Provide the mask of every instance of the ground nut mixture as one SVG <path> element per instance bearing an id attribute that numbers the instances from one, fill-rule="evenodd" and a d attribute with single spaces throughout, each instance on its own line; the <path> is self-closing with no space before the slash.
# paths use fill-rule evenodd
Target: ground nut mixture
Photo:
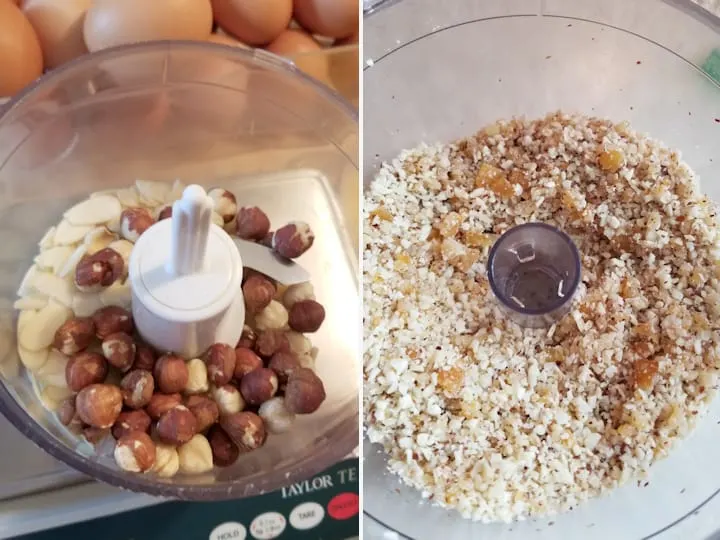
<path id="1" fill-rule="evenodd" d="M 403 153 L 381 170 L 365 197 L 364 308 L 364 409 L 369 440 L 382 444 L 389 455 L 389 469 L 438 504 L 459 510 L 465 517 L 484 521 L 509 520 L 563 511 L 645 473 L 653 461 L 666 455 L 676 440 L 686 436 L 714 393 L 719 362 L 720 271 L 715 207 L 697 192 L 692 171 L 680 161 L 679 154 L 637 133 L 624 124 L 558 113 L 539 120 L 502 122 L 456 144 L 420 147 Z M 489 291 L 485 266 L 489 249 L 498 235 L 513 225 L 534 221 L 553 224 L 573 236 L 581 252 L 583 276 L 572 313 L 547 330 L 525 330 L 506 319 Z"/>

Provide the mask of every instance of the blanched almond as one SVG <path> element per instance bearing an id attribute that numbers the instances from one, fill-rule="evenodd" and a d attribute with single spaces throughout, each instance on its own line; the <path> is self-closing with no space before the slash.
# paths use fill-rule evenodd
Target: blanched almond
<path id="1" fill-rule="evenodd" d="M 56 231 L 56 227 L 54 226 L 48 229 L 41 239 L 38 244 L 41 250 L 48 249 L 54 245 L 54 239 Z"/>
<path id="2" fill-rule="evenodd" d="M 56 350 L 53 349 L 49 351 L 47 360 L 43 366 L 35 370 L 34 374 L 37 380 L 44 386 L 52 386 L 62 388 L 67 388 L 65 369 L 68 361 L 68 357 Z"/>
<path id="3" fill-rule="evenodd" d="M 50 271 L 57 275 L 74 251 L 72 247 L 66 246 L 57 246 L 42 251 L 35 257 L 35 264 L 41 269 Z"/>
<path id="4" fill-rule="evenodd" d="M 138 193 L 134 187 L 130 187 L 116 191 L 116 195 L 123 207 L 135 207 L 139 205 L 139 200 Z"/>
<path id="5" fill-rule="evenodd" d="M 84 200 L 66 211 L 64 215 L 65 219 L 73 225 L 79 226 L 94 225 L 105 223 L 115 216 L 120 214 L 122 210 L 121 204 L 115 196 L 109 195 L 103 195 Z"/>
<path id="6" fill-rule="evenodd" d="M 62 305 L 54 300 L 50 300 L 47 306 L 36 312 L 36 315 L 26 324 L 19 329 L 18 338 L 20 346 L 30 351 L 39 351 L 50 346 L 53 342 L 55 333 L 60 326 L 71 316 L 72 312 L 66 306 Z"/>
<path id="7" fill-rule="evenodd" d="M 148 206 L 156 206 L 164 201 L 171 189 L 171 185 L 166 183 L 142 180 L 138 179 L 135 183 L 135 186 L 143 203 Z"/>
<path id="8" fill-rule="evenodd" d="M 35 371 L 39 369 L 48 361 L 49 351 L 46 347 L 38 351 L 30 351 L 19 345 L 18 350 L 19 357 L 22 363 L 28 370 Z"/>
<path id="9" fill-rule="evenodd" d="M 123 239 L 118 239 L 106 246 L 118 253 L 122 256 L 125 263 L 126 270 L 129 266 L 129 262 L 131 253 L 133 248 L 133 244 L 127 240 Z"/>
<path id="10" fill-rule="evenodd" d="M 33 292 L 56 300 L 61 304 L 68 307 L 72 306 L 73 291 L 72 284 L 57 275 L 47 272 L 38 272 L 30 284 L 30 288 Z"/>
<path id="11" fill-rule="evenodd" d="M 91 255 L 109 246 L 113 241 L 117 240 L 117 236 L 109 231 L 105 226 L 98 227 L 89 232 L 85 237 L 84 244 L 87 248 L 87 253 Z"/>
<path id="12" fill-rule="evenodd" d="M 69 257 L 60 271 L 59 270 L 58 276 L 62 278 L 70 277 L 70 276 L 74 277 L 75 269 L 80 261 L 87 253 L 87 247 L 85 244 L 81 244 L 81 245 L 77 247 L 70 257 Z"/>
<path id="13" fill-rule="evenodd" d="M 102 290 L 99 295 L 101 303 L 105 306 L 119 306 L 129 309 L 131 305 L 132 295 L 129 279 L 123 283 L 117 281 L 110 286 Z"/>
<path id="14" fill-rule="evenodd" d="M 83 240 L 86 234 L 92 230 L 93 226 L 91 225 L 77 225 L 71 224 L 68 220 L 64 219 L 57 227 L 54 238 L 54 245 L 73 245 Z"/>
<path id="15" fill-rule="evenodd" d="M 47 305 L 49 298 L 43 295 L 31 295 L 19 299 L 14 302 L 13 308 L 17 310 L 39 310 L 43 308 Z"/>
<path id="16" fill-rule="evenodd" d="M 96 311 L 104 306 L 99 294 L 93 293 L 83 293 L 78 291 L 74 293 L 71 307 L 76 316 L 81 317 L 88 317 L 95 313 Z"/>

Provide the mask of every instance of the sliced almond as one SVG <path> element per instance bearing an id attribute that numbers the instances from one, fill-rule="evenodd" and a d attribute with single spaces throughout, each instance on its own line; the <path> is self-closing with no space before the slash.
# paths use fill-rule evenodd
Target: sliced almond
<path id="1" fill-rule="evenodd" d="M 28 270 L 24 276 L 19 287 L 17 291 L 17 296 L 23 297 L 32 293 L 31 284 L 39 271 L 37 265 L 33 264 Z"/>
<path id="2" fill-rule="evenodd" d="M 114 217 L 120 215 L 122 211 L 122 207 L 117 197 L 109 195 L 105 195 L 87 199 L 77 204 L 68 210 L 64 215 L 65 219 L 72 224 L 77 226 L 94 225 L 105 223 Z"/>
<path id="3" fill-rule="evenodd" d="M 41 310 L 37 311 L 35 316 L 26 324 L 20 328 L 18 338 L 20 346 L 30 351 L 39 351 L 50 346 L 53 342 L 56 331 L 70 316 L 71 312 L 68 308 L 52 300 Z"/>
<path id="4" fill-rule="evenodd" d="M 136 188 L 139 194 L 141 202 L 149 206 L 155 206 L 164 202 L 168 194 L 171 190 L 171 185 L 166 183 L 160 182 L 147 181 L 138 179 L 135 183 Z"/>
<path id="5" fill-rule="evenodd" d="M 58 226 L 54 238 L 54 245 L 73 245 L 81 241 L 87 233 L 91 231 L 93 227 L 90 225 L 73 225 L 67 220 L 63 220 Z"/>
<path id="6" fill-rule="evenodd" d="M 77 247 L 73 253 L 67 260 L 65 264 L 62 268 L 58 274 L 59 277 L 64 278 L 68 278 L 73 277 L 74 272 L 77 265 L 83 257 L 87 252 L 87 245 L 82 244 Z"/>
<path id="7" fill-rule="evenodd" d="M 125 262 L 126 267 L 126 271 L 129 264 L 130 257 L 134 244 L 125 239 L 121 239 L 110 243 L 107 247 L 114 250 L 122 256 Z"/>
<path id="8" fill-rule="evenodd" d="M 87 253 L 91 255 L 109 246 L 114 241 L 117 239 L 116 235 L 112 233 L 104 226 L 93 229 L 85 237 L 84 243 L 87 247 Z"/>
<path id="9" fill-rule="evenodd" d="M 17 310 L 40 310 L 46 306 L 49 300 L 48 296 L 40 295 L 32 295 L 21 298 L 14 302 L 13 308 Z"/>
<path id="10" fill-rule="evenodd" d="M 76 292 L 73 297 L 72 309 L 76 317 L 88 317 L 92 315 L 101 308 L 104 307 L 100 297 L 97 293 L 88 293 Z"/>
<path id="11" fill-rule="evenodd" d="M 41 250 L 51 248 L 54 244 L 54 239 L 56 232 L 56 227 L 54 226 L 47 230 L 46 232 L 38 244 Z"/>
<path id="12" fill-rule="evenodd" d="M 105 227 L 111 232 L 117 234 L 119 233 L 121 225 L 121 215 L 114 218 L 112 219 L 105 224 Z"/>
<path id="13" fill-rule="evenodd" d="M 32 322 L 37 315 L 37 310 L 24 310 L 19 312 L 17 323 L 17 327 L 18 333 L 28 324 Z"/>
<path id="14" fill-rule="evenodd" d="M 72 284 L 67 280 L 54 274 L 47 272 L 38 272 L 35 276 L 30 285 L 33 292 L 48 297 L 69 308 L 72 304 L 73 290 Z"/>
<path id="15" fill-rule="evenodd" d="M 56 274 L 61 270 L 66 262 L 73 252 L 73 248 L 69 246 L 56 246 L 42 251 L 36 256 L 35 261 L 36 265 L 41 269 L 50 271 Z"/>
<path id="16" fill-rule="evenodd" d="M 134 187 L 129 187 L 117 191 L 116 195 L 123 207 L 137 207 L 140 203 L 138 193 Z"/>
<path id="17" fill-rule="evenodd" d="M 30 371 L 35 371 L 41 368 L 47 361 L 49 354 L 49 349 L 45 348 L 41 349 L 38 351 L 30 351 L 20 346 L 18 349 L 18 354 L 23 365 Z"/>
<path id="18" fill-rule="evenodd" d="M 165 199 L 164 203 L 170 204 L 182 198 L 182 195 L 186 186 L 178 179 L 173 182 L 172 186 Z"/>
<path id="19" fill-rule="evenodd" d="M 109 287 L 102 290 L 99 295 L 102 303 L 105 306 L 118 306 L 128 308 L 131 306 L 132 295 L 129 280 L 124 283 L 117 281 Z"/>
<path id="20" fill-rule="evenodd" d="M 52 386 L 60 388 L 66 387 L 65 371 L 68 357 L 56 350 L 50 349 L 47 360 L 43 366 L 38 369 L 34 370 L 34 374 L 43 387 Z"/>

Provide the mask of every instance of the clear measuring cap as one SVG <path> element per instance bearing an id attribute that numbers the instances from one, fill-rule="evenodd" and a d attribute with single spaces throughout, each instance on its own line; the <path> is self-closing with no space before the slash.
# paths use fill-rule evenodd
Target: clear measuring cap
<path id="1" fill-rule="evenodd" d="M 581 277 L 580 257 L 576 246 L 569 236 L 555 227 L 542 223 L 527 223 L 510 229 L 500 236 L 490 251 L 488 261 L 488 277 L 491 290 L 510 317 L 521 326 L 539 328 L 551 326 L 569 312 Z"/>

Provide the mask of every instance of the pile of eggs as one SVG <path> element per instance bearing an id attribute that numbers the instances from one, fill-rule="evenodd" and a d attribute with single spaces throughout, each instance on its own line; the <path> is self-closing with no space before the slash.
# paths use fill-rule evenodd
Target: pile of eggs
<path id="1" fill-rule="evenodd" d="M 45 0 L 0 0 L 0 97 L 11 96 L 41 75 L 44 70 L 52 69 L 80 55 L 119 45 L 156 40 L 184 40 L 207 41 L 233 46 L 261 47 L 282 57 L 321 51 L 325 47 L 357 43 L 359 16 L 358 0 Z"/>

